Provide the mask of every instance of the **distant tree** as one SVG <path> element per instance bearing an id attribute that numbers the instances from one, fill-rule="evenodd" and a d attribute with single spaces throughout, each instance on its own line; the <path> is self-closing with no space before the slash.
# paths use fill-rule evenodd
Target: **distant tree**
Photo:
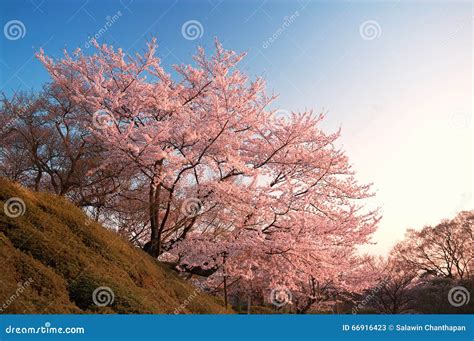
<path id="1" fill-rule="evenodd" d="M 45 127 L 43 119 L 46 114 L 44 111 L 44 101 L 40 96 L 24 93 L 16 93 L 10 100 L 3 94 L 0 110 L 0 139 L 2 142 L 0 145 L 0 174 L 39 190 L 44 180 L 44 172 L 42 163 L 46 161 L 46 156 L 45 145 L 50 141 L 50 129 Z"/>
<path id="2" fill-rule="evenodd" d="M 410 303 L 410 312 L 429 314 L 452 314 L 450 313 L 461 314 L 474 313 L 474 301 L 471 294 L 474 292 L 474 279 L 468 279 L 458 280 L 450 278 L 442 277 L 426 276 L 418 281 L 417 285 L 410 290 L 410 295 L 412 299 Z M 455 306 L 447 299 L 451 296 L 451 300 L 457 296 L 450 295 L 450 290 L 457 287 L 463 287 L 466 291 L 471 293 L 470 299 L 465 295 L 459 295 L 456 302 L 460 304 Z"/>
<path id="3" fill-rule="evenodd" d="M 453 220 L 444 220 L 439 224 L 433 227 L 428 226 L 419 231 L 413 230 L 409 230 L 404 241 L 397 246 L 395 251 L 399 258 L 403 259 L 406 263 L 423 273 L 430 274 L 441 277 L 463 279 L 472 277 L 474 261 L 474 211 L 460 212 Z"/>
<path id="4" fill-rule="evenodd" d="M 99 168 L 102 155 L 100 146 L 95 142 L 89 131 L 83 129 L 78 123 L 80 109 L 71 102 L 56 86 L 45 86 L 44 90 L 38 94 L 18 93 L 9 98 L 3 95 L 0 105 L 0 137 L 2 141 L 0 145 L 0 175 L 8 177 L 25 185 L 35 190 L 49 191 L 69 198 L 81 207 L 99 209 L 105 205 L 101 198 L 116 191 L 118 168 L 101 168 L 92 174 L 90 169 Z"/>
<path id="5" fill-rule="evenodd" d="M 371 295 L 367 305 L 375 307 L 378 312 L 389 314 L 398 314 L 410 311 L 410 304 L 413 298 L 411 294 L 411 289 L 417 285 L 417 272 L 414 268 L 409 266 L 395 254 L 391 253 L 387 259 L 376 260 L 376 266 L 375 270 L 378 275 L 378 282 L 376 286 L 367 291 L 366 295 Z"/>
<path id="6" fill-rule="evenodd" d="M 473 233 L 474 211 L 460 212 L 453 220 L 444 220 L 439 224 L 433 227 L 428 226 L 419 231 L 411 230 L 407 232 L 405 240 L 395 245 L 387 258 L 373 258 L 372 264 L 377 284 L 368 290 L 356 300 L 355 313 L 363 308 L 375 308 L 377 312 L 394 314 L 411 312 L 434 313 L 446 313 L 472 311 L 472 306 L 454 307 L 450 304 L 447 298 L 450 289 L 457 286 L 464 286 L 470 289 L 473 284 L 472 271 L 474 252 Z"/>

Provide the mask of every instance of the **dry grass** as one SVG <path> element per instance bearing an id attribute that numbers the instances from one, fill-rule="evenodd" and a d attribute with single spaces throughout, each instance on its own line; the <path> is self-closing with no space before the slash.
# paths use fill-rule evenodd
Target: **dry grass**
<path id="1" fill-rule="evenodd" d="M 223 308 L 219 299 L 201 293 L 195 298 L 195 288 L 180 278 L 172 271 L 139 249 L 132 246 L 115 233 L 88 219 L 81 210 L 63 198 L 47 193 L 33 193 L 5 179 L 0 178 L 0 261 L 2 269 L 0 273 L 0 312 L 7 313 L 116 313 L 131 314 L 154 313 L 173 313 L 189 296 L 194 297 L 182 311 L 184 313 L 232 313 Z M 99 286 L 111 287 L 116 298 L 111 306 L 97 308 L 92 299 L 92 293 Z M 3 208 L 5 202 L 12 197 L 22 198 L 26 205 L 26 210 L 22 216 L 15 218 L 7 217 Z M 27 282 L 31 277 L 32 283 L 19 293 L 19 284 Z"/>

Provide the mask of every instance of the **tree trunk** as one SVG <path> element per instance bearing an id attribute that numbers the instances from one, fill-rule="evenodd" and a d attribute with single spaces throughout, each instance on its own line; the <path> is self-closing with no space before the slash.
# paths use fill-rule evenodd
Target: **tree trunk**
<path id="1" fill-rule="evenodd" d="M 159 191 L 154 183 L 151 183 L 149 193 L 149 204 L 150 224 L 151 234 L 150 241 L 144 245 L 144 250 L 155 258 L 159 256 L 161 252 L 161 235 L 159 225 L 158 207 L 159 203 Z"/>
<path id="2" fill-rule="evenodd" d="M 227 289 L 227 282 L 225 274 L 224 276 L 224 303 L 226 310 L 228 306 Z"/>
<path id="3" fill-rule="evenodd" d="M 227 254 L 225 252 L 223 255 L 223 265 L 224 283 L 224 302 L 226 310 L 228 306 L 227 289 L 227 277 L 225 267 L 225 263 Z"/>
<path id="4" fill-rule="evenodd" d="M 40 186 L 42 175 L 42 171 L 40 170 L 38 170 L 37 175 L 35 178 L 35 181 L 34 190 L 38 192 L 40 190 Z"/>

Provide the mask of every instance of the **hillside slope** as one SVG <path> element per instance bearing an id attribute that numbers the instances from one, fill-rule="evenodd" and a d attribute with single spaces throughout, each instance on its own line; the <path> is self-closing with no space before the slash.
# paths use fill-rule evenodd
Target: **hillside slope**
<path id="1" fill-rule="evenodd" d="M 180 278 L 171 270 L 162 265 L 142 251 L 130 245 L 116 234 L 89 220 L 83 212 L 65 199 L 51 194 L 31 192 L 5 179 L 0 179 L 0 313 L 172 313 L 180 306 L 182 313 L 229 313 L 218 299 L 201 293 L 194 287 Z M 107 287 L 113 290 L 114 302 L 106 306 L 97 306 L 92 299 L 93 291 L 99 287 Z M 24 213 L 17 217 L 12 217 L 15 207 L 10 205 L 11 212 L 7 215 L 5 204 L 10 198 L 20 198 L 25 204 Z M 101 303 L 106 297 L 96 299 Z"/>

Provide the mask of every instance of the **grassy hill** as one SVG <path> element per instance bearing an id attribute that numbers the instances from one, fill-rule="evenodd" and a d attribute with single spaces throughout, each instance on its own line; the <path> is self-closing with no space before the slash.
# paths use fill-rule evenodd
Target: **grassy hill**
<path id="1" fill-rule="evenodd" d="M 139 249 L 133 247 L 115 233 L 88 219 L 81 210 L 63 198 L 51 194 L 31 192 L 5 179 L 0 178 L 0 299 L 0 313 L 172 313 L 180 306 L 182 313 L 229 313 L 218 299 L 201 293 L 194 287 L 180 278 L 172 271 Z M 113 290 L 114 302 L 107 306 L 100 307 L 95 304 L 92 298 L 94 290 L 99 287 L 107 287 Z M 4 205 L 10 198 L 20 198 L 25 204 L 24 213 L 18 217 L 7 217 Z"/>

